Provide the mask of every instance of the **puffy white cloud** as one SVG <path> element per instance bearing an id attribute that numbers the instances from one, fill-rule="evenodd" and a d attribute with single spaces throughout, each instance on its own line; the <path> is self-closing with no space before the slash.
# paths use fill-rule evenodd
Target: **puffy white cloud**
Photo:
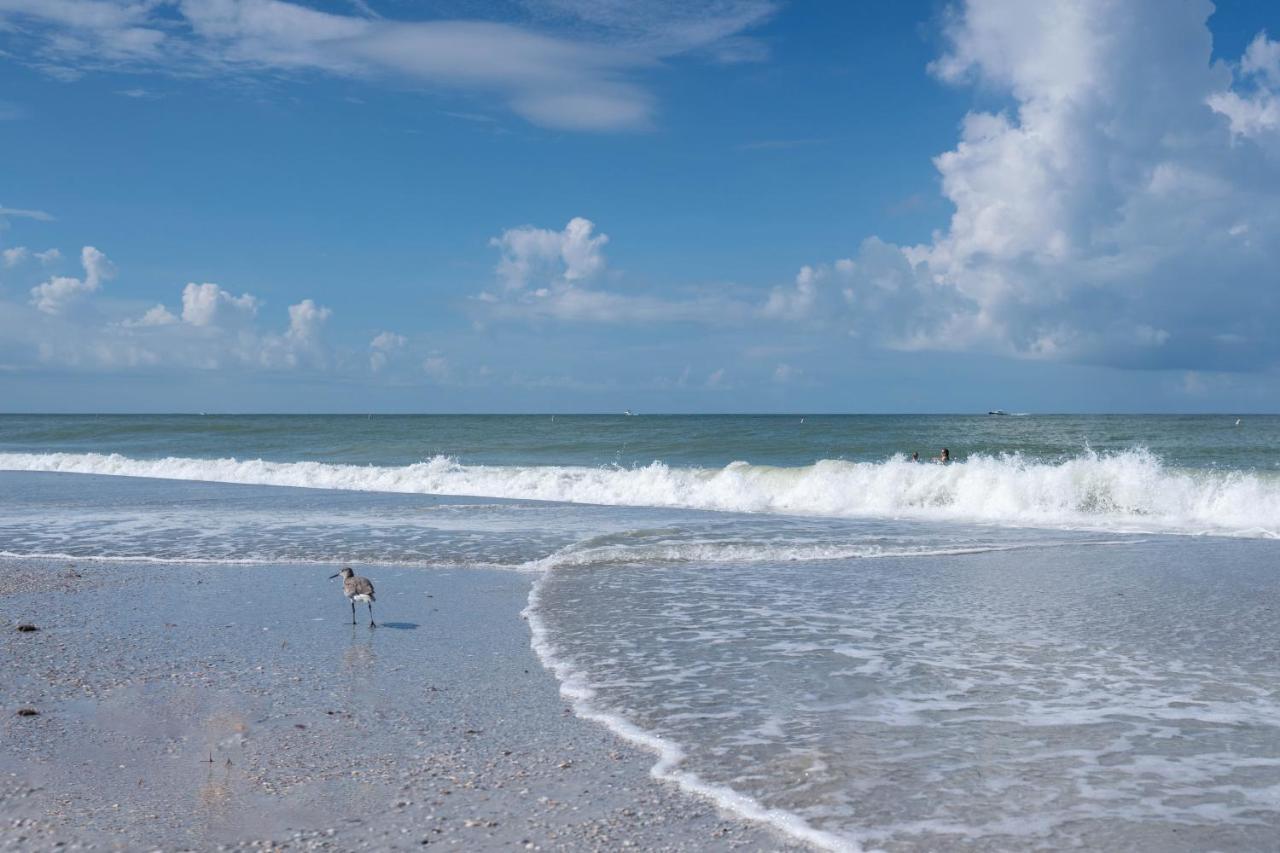
<path id="1" fill-rule="evenodd" d="M 1242 81 L 1253 85 L 1253 91 L 1244 94 L 1230 89 L 1212 93 L 1207 99 L 1208 105 L 1215 111 L 1227 117 L 1233 134 L 1241 137 L 1257 138 L 1280 131 L 1280 42 L 1271 41 L 1265 33 L 1259 33 L 1249 45 L 1239 64 L 1239 73 Z"/>
<path id="2" fill-rule="evenodd" d="M 387 331 L 383 331 L 372 339 L 370 346 L 373 350 L 388 351 L 404 346 L 407 342 L 407 338 L 403 335 Z"/>
<path id="3" fill-rule="evenodd" d="M 156 305 L 136 320 L 124 320 L 125 327 L 140 327 L 140 325 L 172 325 L 179 320 L 163 305 Z"/>
<path id="4" fill-rule="evenodd" d="M 368 80 L 377 77 L 405 78 L 441 87 L 492 94 L 528 121 L 552 127 L 579 130 L 614 130 L 647 126 L 654 110 L 652 95 L 628 77 L 666 57 L 698 52 L 722 60 L 758 58 L 763 50 L 741 34 L 769 17 L 774 4 L 757 0 L 719 0 L 711 4 L 665 4 L 663 9 L 644 2 L 539 4 L 534 10 L 544 27 L 475 20 L 396 21 L 367 14 L 343 15 L 281 0 L 0 0 L 0 33 L 6 30 L 33 56 L 23 57 L 46 72 L 67 80 L 94 69 L 160 70 L 173 73 L 233 73 L 319 71 Z"/>
<path id="5" fill-rule="evenodd" d="M 603 251 L 609 236 L 596 233 L 592 221 L 576 216 L 561 231 L 525 226 L 509 229 L 489 242 L 502 253 L 496 272 L 503 285 L 501 296 L 485 290 L 474 297 L 490 316 L 513 319 L 547 319 L 570 322 L 613 324 L 634 323 L 696 323 L 719 324 L 738 322 L 752 313 L 754 307 L 716 293 L 707 293 L 680 300 L 642 294 L 630 294 L 593 288 L 593 281 L 602 278 L 607 266 Z"/>
<path id="6" fill-rule="evenodd" d="M 1280 46 L 1259 34 L 1234 70 L 1211 62 L 1210 4 L 1091 0 L 1069 4 L 1025 3 L 1018 0 L 969 0 L 951 18 L 950 49 L 931 67 L 947 83 L 976 83 L 1013 100 L 1008 112 L 972 112 L 963 119 L 958 145 L 935 159 L 945 197 L 955 206 L 949 224 L 928 243 L 901 248 L 872 238 L 849 261 L 803 267 L 793 286 L 775 289 L 759 313 L 774 320 L 823 324 L 886 346 L 910 349 L 982 349 L 1029 358 L 1052 358 L 1126 366 L 1244 368 L 1276 363 L 1279 348 L 1270 330 L 1280 318 L 1280 295 L 1272 284 L 1280 253 L 1280 160 L 1273 156 L 1278 118 L 1274 88 L 1280 80 Z"/>
<path id="7" fill-rule="evenodd" d="M 61 252 L 56 248 L 51 248 L 44 251 L 33 253 L 33 256 L 43 264 L 51 264 L 56 262 L 61 259 Z"/>
<path id="8" fill-rule="evenodd" d="M 111 278 L 114 274 L 114 270 L 110 262 L 104 254 L 92 246 L 84 246 L 81 253 L 81 261 L 85 276 L 81 279 L 65 276 L 55 276 L 31 289 L 31 302 L 38 310 L 47 314 L 59 314 L 82 296 L 97 291 L 101 286 L 103 280 Z"/>
<path id="9" fill-rule="evenodd" d="M 369 366 L 372 371 L 377 372 L 384 368 L 387 364 L 391 353 L 404 347 L 407 342 L 406 336 L 388 331 L 383 331 L 373 338 L 369 345 L 371 351 L 369 359 Z"/>
<path id="10" fill-rule="evenodd" d="M 182 289 L 180 317 L 163 304 L 156 304 L 139 317 L 117 320 L 127 303 L 102 297 L 89 299 L 115 271 L 105 255 L 91 246 L 82 249 L 83 278 L 56 276 L 32 289 L 29 307 L 0 301 L 0 353 L 15 366 L 32 357 L 41 364 L 91 370 L 120 370 L 148 366 L 176 369 L 290 369 L 306 365 L 325 368 L 332 358 L 322 339 L 323 326 L 333 313 L 309 298 L 288 307 L 288 326 L 278 332 L 260 327 L 256 321 L 261 302 L 250 294 L 235 296 L 218 285 L 189 283 Z M 380 348 L 395 346 L 398 336 L 387 333 L 377 339 Z M 80 311 L 66 310 L 77 301 L 85 303 Z"/>
<path id="11" fill-rule="evenodd" d="M 317 343 L 322 327 L 332 313 L 331 309 L 317 305 L 313 300 L 308 298 L 288 307 L 290 322 L 286 335 L 292 343 L 302 346 L 311 346 Z"/>
<path id="12" fill-rule="evenodd" d="M 223 323 L 232 318 L 239 322 L 256 315 L 259 305 L 258 300 L 246 292 L 237 298 L 214 283 L 188 283 L 182 293 L 182 310 L 181 314 L 183 322 L 195 326 L 211 326 Z"/>
<path id="13" fill-rule="evenodd" d="M 588 280 L 603 271 L 605 267 L 603 248 L 609 239 L 607 235 L 594 233 L 594 223 L 582 217 L 575 217 L 560 231 L 525 226 L 509 229 L 500 236 L 491 239 L 489 244 L 501 250 L 502 256 L 496 271 L 509 289 L 523 288 L 536 278 L 553 281 L 576 282 Z"/>
<path id="14" fill-rule="evenodd" d="M 16 266 L 26 260 L 30 254 L 29 250 L 23 246 L 4 249 L 2 253 L 3 261 L 3 265 L 7 268 L 11 268 Z"/>

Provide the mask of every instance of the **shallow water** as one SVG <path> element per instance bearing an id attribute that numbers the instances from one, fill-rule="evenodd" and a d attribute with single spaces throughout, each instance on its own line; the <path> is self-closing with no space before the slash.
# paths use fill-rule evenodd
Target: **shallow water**
<path id="1" fill-rule="evenodd" d="M 679 746 L 684 768 L 849 841 L 893 849 L 1025 849 L 1031 846 L 1160 849 L 1269 846 L 1280 828 L 1280 656 L 1280 588 L 1271 544 L 1157 539 L 1114 546 L 1077 543 L 957 556 L 840 560 L 799 564 L 753 563 L 614 564 L 560 569 L 543 580 L 539 602 L 556 656 L 568 662 L 595 691 L 589 702 Z"/>
<path id="2" fill-rule="evenodd" d="M 585 713 L 660 752 L 659 774 L 827 847 L 855 849 L 1267 848 L 1280 828 L 1280 582 L 1280 474 L 1265 452 L 1280 436 L 1280 418 L 1184 418 L 770 418 L 49 418 L 0 416 L 0 553 L 13 556 L 67 555 L 80 559 L 352 563 L 423 567 L 493 566 L 538 574 L 530 620 L 537 648 Z M 946 441 L 961 461 L 948 466 L 911 463 L 895 453 Z"/>

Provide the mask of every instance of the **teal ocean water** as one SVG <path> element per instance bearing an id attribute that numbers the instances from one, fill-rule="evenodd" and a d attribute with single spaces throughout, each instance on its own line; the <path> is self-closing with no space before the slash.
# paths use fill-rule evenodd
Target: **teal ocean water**
<path id="1" fill-rule="evenodd" d="M 1089 452 L 1109 454 L 1142 449 L 1174 467 L 1280 471 L 1280 416 L 988 415 L 797 415 L 727 416 L 515 415 L 456 416 L 94 415 L 90 416 L 0 415 L 0 452 L 117 453 L 146 460 L 165 456 L 210 458 L 229 457 L 399 466 L 446 455 L 466 464 L 636 466 L 658 461 L 674 466 L 719 467 L 738 460 L 760 465 L 802 466 L 826 459 L 879 463 L 896 454 L 934 456 L 945 445 L 960 459 L 980 455 L 1021 454 L 1031 460 L 1058 463 Z"/>
<path id="2" fill-rule="evenodd" d="M 1280 417 L 1222 416 L 41 416 L 0 416 L 0 558 L 317 563 L 318 583 L 335 563 L 440 567 L 495 566 L 531 574 L 530 639 L 580 713 L 655 751 L 655 775 L 828 849 L 1265 849 L 1280 832 L 1280 491 Z M 945 446 L 953 462 L 929 462 Z M 422 613 L 383 616 L 421 622 Z"/>

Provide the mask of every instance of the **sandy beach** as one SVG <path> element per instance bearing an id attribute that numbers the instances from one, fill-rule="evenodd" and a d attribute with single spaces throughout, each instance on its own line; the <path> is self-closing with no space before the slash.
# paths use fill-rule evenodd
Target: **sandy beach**
<path id="1" fill-rule="evenodd" d="M 391 849 L 441 845 L 467 849 L 612 850 L 630 846 L 650 850 L 798 849 L 767 829 L 729 816 L 648 776 L 654 757 L 628 745 L 603 728 L 576 718 L 531 649 L 523 615 L 531 576 L 495 570 L 370 569 L 378 590 L 377 629 L 370 629 L 362 607 L 355 627 L 328 565 L 226 565 L 67 561 L 5 561 L 0 579 L 5 677 L 0 683 L 0 849 Z M 18 632 L 18 623 L 33 623 L 39 631 Z"/>

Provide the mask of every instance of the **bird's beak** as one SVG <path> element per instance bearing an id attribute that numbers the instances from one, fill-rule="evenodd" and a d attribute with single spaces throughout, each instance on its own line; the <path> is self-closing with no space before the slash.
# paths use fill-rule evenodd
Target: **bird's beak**
<path id="1" fill-rule="evenodd" d="M 340 573 L 336 573 L 330 576 L 329 575 L 329 579 L 333 579 L 338 577 Z"/>

